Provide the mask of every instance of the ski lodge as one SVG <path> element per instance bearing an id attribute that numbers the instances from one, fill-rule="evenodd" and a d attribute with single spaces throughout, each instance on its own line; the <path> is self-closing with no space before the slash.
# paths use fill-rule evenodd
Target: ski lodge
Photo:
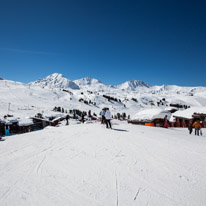
<path id="1" fill-rule="evenodd" d="M 160 108 L 154 108 L 152 109 L 148 109 L 142 110 L 134 115 L 128 122 L 129 123 L 130 123 L 138 125 L 152 126 L 161 127 L 163 125 L 164 121 L 164 118 L 167 114 L 168 121 L 171 115 L 171 112 L 164 110 Z"/>
<path id="2" fill-rule="evenodd" d="M 164 118 L 166 114 L 167 116 L 168 122 L 168 126 L 171 127 L 188 127 L 190 123 L 192 123 L 198 119 L 200 122 L 202 127 L 206 128 L 206 107 L 192 107 L 194 108 L 189 108 L 184 110 L 174 111 L 166 109 L 157 108 L 151 109 L 146 109 L 139 112 L 132 117 L 128 122 L 129 123 L 140 125 L 150 126 L 154 126 L 159 127 L 163 126 Z"/>
<path id="3" fill-rule="evenodd" d="M 172 115 L 170 119 L 170 125 L 173 127 L 188 127 L 190 123 L 192 123 L 198 119 L 199 121 L 200 119 L 201 126 L 205 128 L 206 126 L 206 107 L 195 107 L 193 108 L 189 108 L 185 110 L 181 110 L 174 113 Z"/>

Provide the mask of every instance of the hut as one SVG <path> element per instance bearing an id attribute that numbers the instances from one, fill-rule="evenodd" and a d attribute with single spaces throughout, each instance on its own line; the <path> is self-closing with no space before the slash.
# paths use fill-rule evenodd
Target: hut
<path id="1" fill-rule="evenodd" d="M 197 119 L 199 119 L 201 123 L 202 127 L 206 127 L 206 107 L 193 107 L 185 110 L 181 110 L 176 112 L 172 114 L 171 119 L 170 117 L 171 126 L 176 127 L 188 127 L 190 123 L 190 122 L 194 122 Z"/>
<path id="2" fill-rule="evenodd" d="M 159 108 L 153 108 L 151 109 L 145 109 L 140 111 L 134 115 L 128 123 L 137 124 L 139 125 L 152 126 L 160 127 L 163 126 L 164 120 L 165 115 L 167 115 L 169 120 L 171 113 L 166 110 Z"/>
<path id="3" fill-rule="evenodd" d="M 18 119 L 20 118 L 14 119 L 8 118 L 4 121 L 0 120 L 0 136 L 6 135 L 5 134 L 5 126 L 8 125 L 9 127 L 10 134 L 18 134 L 22 133 L 29 132 L 33 131 L 33 121 L 30 119 Z"/>
<path id="4" fill-rule="evenodd" d="M 18 128 L 19 126 L 18 130 L 19 128 L 19 133 L 23 133 L 30 132 L 34 130 L 34 124 L 32 120 L 33 119 L 20 119 L 18 123 Z"/>
<path id="5" fill-rule="evenodd" d="M 34 130 L 46 128 L 44 127 L 49 126 L 58 126 L 61 121 L 65 120 L 66 116 L 64 115 L 58 115 L 54 116 L 49 116 L 41 117 L 37 116 L 33 117 L 32 118 L 34 125 Z"/>
<path id="6" fill-rule="evenodd" d="M 193 115 L 194 120 L 195 119 L 199 119 L 202 125 L 202 127 L 206 128 L 206 111 L 203 113 L 196 113 L 196 111 Z"/>

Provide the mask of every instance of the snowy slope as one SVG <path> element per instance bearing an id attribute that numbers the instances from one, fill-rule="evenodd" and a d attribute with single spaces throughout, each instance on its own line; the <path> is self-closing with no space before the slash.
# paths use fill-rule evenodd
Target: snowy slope
<path id="1" fill-rule="evenodd" d="M 44 205 L 55 206 L 69 205 L 74 206 L 128 206 L 145 205 L 152 206 L 156 205 L 161 206 L 206 206 L 206 170 L 205 161 L 206 153 L 205 149 L 206 143 L 206 136 L 195 137 L 194 135 L 189 135 L 187 129 L 168 129 L 129 125 L 122 122 L 113 122 L 113 127 L 117 130 L 107 130 L 98 123 L 75 125 L 71 125 L 59 128 L 47 128 L 41 131 L 8 137 L 5 141 L 0 142 L 0 205 L 5 206 L 40 206 Z M 205 136 L 206 130 L 202 130 Z"/>
<path id="2" fill-rule="evenodd" d="M 43 79 L 35 81 L 35 82 L 30 83 L 30 84 L 35 85 L 42 86 L 40 87 L 57 88 L 63 88 L 68 89 L 66 88 L 75 89 L 79 89 L 79 87 L 72 81 L 64 77 L 62 74 L 55 73 L 51 75 L 50 75 Z"/>

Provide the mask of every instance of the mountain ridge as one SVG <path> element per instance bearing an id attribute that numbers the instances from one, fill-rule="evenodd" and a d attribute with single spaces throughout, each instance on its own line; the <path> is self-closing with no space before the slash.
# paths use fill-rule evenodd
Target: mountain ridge
<path id="1" fill-rule="evenodd" d="M 91 77 L 86 77 L 72 81 L 65 77 L 61 74 L 57 73 L 54 73 L 42 79 L 29 83 L 30 84 L 34 85 L 38 85 L 42 87 L 56 88 L 60 88 L 69 89 L 67 88 L 74 89 L 82 89 L 86 88 L 89 89 L 89 87 L 94 87 L 91 89 L 94 89 L 102 91 L 107 91 L 110 89 L 121 89 L 133 91 L 138 88 L 140 87 L 144 88 L 150 88 L 151 86 L 143 81 L 139 80 L 133 80 L 127 81 L 119 85 L 109 85 L 105 84 L 99 80 Z"/>

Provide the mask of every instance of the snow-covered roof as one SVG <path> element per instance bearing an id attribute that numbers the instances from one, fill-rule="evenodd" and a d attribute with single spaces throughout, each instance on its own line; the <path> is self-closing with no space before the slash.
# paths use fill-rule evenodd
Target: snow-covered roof
<path id="1" fill-rule="evenodd" d="M 195 113 L 201 113 L 206 114 L 206 107 L 193 107 L 185 110 L 177 111 L 174 113 L 172 115 L 170 119 L 170 121 L 174 121 L 174 116 L 179 117 L 190 119 L 194 118 L 191 116 Z"/>
<path id="2" fill-rule="evenodd" d="M 165 116 L 166 115 L 170 116 L 170 113 L 167 111 L 163 109 L 159 108 L 155 108 L 151 109 L 146 109 L 139 112 L 134 115 L 131 119 L 133 121 L 150 121 L 155 119 L 159 119 L 159 118 L 163 119 Z"/>
<path id="3" fill-rule="evenodd" d="M 33 123 L 32 119 L 20 119 L 18 123 L 19 126 L 28 126 L 33 124 Z"/>

